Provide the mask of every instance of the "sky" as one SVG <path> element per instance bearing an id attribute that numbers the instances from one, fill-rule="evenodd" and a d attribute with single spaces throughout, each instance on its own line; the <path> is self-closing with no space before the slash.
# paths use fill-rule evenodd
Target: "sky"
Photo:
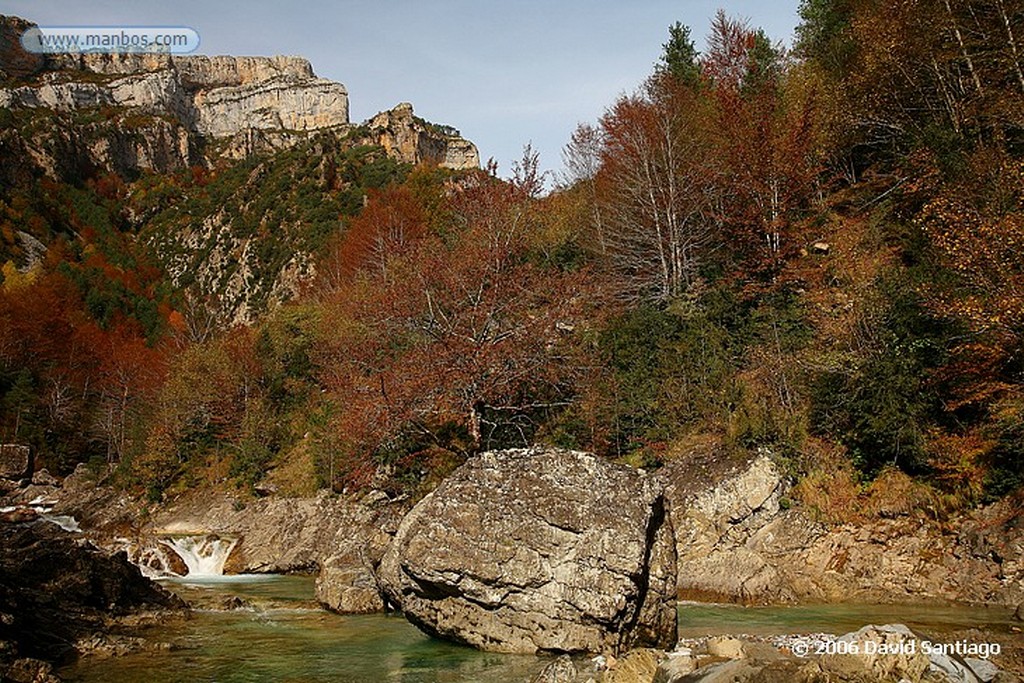
<path id="1" fill-rule="evenodd" d="M 401 102 L 412 102 L 417 115 L 434 122 L 453 126 L 478 145 L 482 162 L 493 156 L 505 176 L 528 142 L 540 153 L 542 168 L 555 172 L 562 168 L 561 151 L 578 122 L 595 122 L 619 95 L 633 91 L 651 72 L 674 21 L 689 25 L 700 50 L 712 17 L 719 8 L 764 29 L 773 39 L 791 43 L 799 0 L 675 0 L 333 0 L 0 0 L 0 14 L 16 15 L 43 26 L 189 26 L 198 32 L 202 42 L 196 54 L 261 55 L 298 55 L 308 58 L 319 76 L 344 83 L 349 92 L 351 120 L 356 123 Z"/>

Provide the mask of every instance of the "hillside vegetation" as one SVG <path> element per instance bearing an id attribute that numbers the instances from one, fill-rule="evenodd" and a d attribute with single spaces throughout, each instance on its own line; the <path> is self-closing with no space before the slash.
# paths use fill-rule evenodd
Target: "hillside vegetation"
<path id="1" fill-rule="evenodd" d="M 699 445 L 729 455 L 767 447 L 800 479 L 799 496 L 827 516 L 842 517 L 886 498 L 939 515 L 1019 491 L 1024 457 L 1024 54 L 1024 3 L 1014 0 L 937 1 L 803 0 L 797 45 L 788 52 L 762 32 L 719 12 L 701 54 L 685 26 L 674 24 L 652 76 L 593 123 L 579 126 L 565 150 L 566 174 L 549 193 L 529 147 L 506 181 L 494 169 L 456 172 L 395 164 L 375 149 L 328 136 L 298 149 L 171 175 L 126 178 L 111 174 L 12 181 L 0 193 L 3 270 L 0 318 L 0 438 L 32 443 L 44 464 L 66 472 L 80 462 L 116 463 L 120 482 L 159 497 L 202 481 L 250 486 L 266 480 L 291 493 L 376 487 L 392 493 L 425 491 L 462 460 L 483 449 L 553 442 L 652 468 Z M 217 308 L 236 264 L 226 259 L 221 277 L 190 281 L 208 255 L 181 238 L 204 220 L 246 241 L 267 268 L 243 274 L 268 310 L 254 324 L 231 324 Z M 316 254 L 314 284 L 297 288 L 290 303 L 270 306 L 269 285 L 297 250 Z M 48 247 L 26 270 L 32 243 L 25 234 Z"/>

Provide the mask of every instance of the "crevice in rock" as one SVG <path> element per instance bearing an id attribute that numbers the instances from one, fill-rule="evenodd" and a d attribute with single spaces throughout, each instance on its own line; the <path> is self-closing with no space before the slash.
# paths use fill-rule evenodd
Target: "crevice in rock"
<path id="1" fill-rule="evenodd" d="M 646 639 L 646 634 L 638 638 L 635 630 L 644 611 L 649 594 L 650 584 L 650 563 L 658 533 L 666 521 L 666 502 L 663 494 L 657 496 L 652 505 L 652 510 L 649 523 L 646 532 L 644 554 L 640 572 L 635 580 L 638 590 L 635 609 L 628 619 L 626 626 L 620 632 L 619 645 L 618 649 L 624 651 L 634 645 L 644 644 L 635 641 Z"/>

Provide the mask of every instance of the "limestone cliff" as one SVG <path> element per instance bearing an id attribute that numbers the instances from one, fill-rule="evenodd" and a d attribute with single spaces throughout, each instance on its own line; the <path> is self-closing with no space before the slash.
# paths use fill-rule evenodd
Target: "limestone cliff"
<path id="1" fill-rule="evenodd" d="M 209 165 L 222 156 L 235 159 L 294 146 L 310 133 L 334 129 L 343 134 L 350 130 L 348 92 L 343 84 L 317 77 L 308 61 L 300 57 L 177 56 L 158 54 L 27 55 L 17 40 L 33 24 L 17 18 L 0 16 L 0 89 L 0 108 L 31 117 L 54 117 L 61 123 L 23 136 L 22 152 L 50 175 L 60 175 L 63 160 L 77 155 L 100 169 L 122 173 L 142 170 L 162 173 L 195 165 Z M 413 116 L 411 104 L 402 104 L 390 111 L 379 114 L 358 129 L 369 132 L 360 142 L 384 147 L 395 159 L 409 164 L 432 159 L 445 168 L 462 169 L 479 167 L 477 148 L 448 126 L 432 124 Z M 84 133 L 87 140 L 75 140 L 75 132 Z"/>
<path id="2" fill-rule="evenodd" d="M 22 50 L 19 36 L 34 25 L 22 19 L 0 16 L 0 189 L 0 202 L 9 200 L 7 193 L 33 197 L 41 176 L 77 188 L 101 179 L 109 187 L 125 181 L 124 198 L 111 222 L 149 248 L 175 290 L 187 288 L 201 300 L 216 300 L 223 324 L 249 323 L 268 307 L 291 298 L 314 276 L 318 250 L 363 204 L 365 190 L 399 179 L 414 164 L 429 160 L 449 169 L 477 168 L 480 162 L 476 147 L 448 126 L 433 124 L 412 115 L 412 105 L 401 105 L 357 127 L 351 124 L 346 86 L 317 76 L 307 59 L 292 57 L 177 56 L 158 54 L 31 55 Z M 60 234 L 74 239 L 74 233 L 58 222 L 29 236 L 45 247 Z M 7 258 L 24 271 L 32 266 L 26 249 L 0 246 L 0 264 Z"/>
<path id="3" fill-rule="evenodd" d="M 0 90 L 0 108 L 44 108 L 61 112 L 102 107 L 124 107 L 149 115 L 174 117 L 195 133 L 220 138 L 233 136 L 247 129 L 319 130 L 348 124 L 348 93 L 342 84 L 316 77 L 308 61 L 297 57 L 223 57 L 117 54 L 87 54 L 52 58 L 47 61 L 46 70 L 36 82 Z"/>
<path id="4" fill-rule="evenodd" d="M 365 124 L 370 142 L 382 147 L 392 156 L 406 163 L 416 164 L 426 160 L 434 161 L 443 167 L 457 170 L 479 167 L 479 156 L 476 146 L 471 142 L 462 138 L 458 131 L 446 126 L 431 124 L 415 116 L 411 103 L 401 103 L 391 110 L 379 113 Z"/>

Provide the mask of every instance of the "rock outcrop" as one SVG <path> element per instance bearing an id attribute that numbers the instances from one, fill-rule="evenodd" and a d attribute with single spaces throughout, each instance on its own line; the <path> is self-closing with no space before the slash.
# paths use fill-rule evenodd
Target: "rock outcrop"
<path id="1" fill-rule="evenodd" d="M 787 498 L 787 479 L 768 453 L 733 460 L 718 452 L 698 453 L 668 464 L 657 475 L 664 481 L 676 530 L 680 598 L 750 603 L 821 602 L 915 602 L 941 600 L 1014 606 L 1024 600 L 1024 530 L 1009 500 L 958 517 L 951 526 L 960 530 L 957 534 L 913 511 L 856 524 L 826 524 L 815 517 L 812 511 Z"/>
<path id="2" fill-rule="evenodd" d="M 415 164 L 429 160 L 445 168 L 459 170 L 479 167 L 479 155 L 475 144 L 461 137 L 458 131 L 450 127 L 429 123 L 413 115 L 412 104 L 402 103 L 388 111 L 380 112 L 363 125 L 369 130 L 368 142 L 381 146 L 392 156 L 406 163 Z"/>
<path id="3" fill-rule="evenodd" d="M 47 108 L 58 112 L 103 107 L 124 107 L 149 115 L 174 117 L 197 134 L 219 138 L 229 137 L 248 129 L 319 130 L 348 124 L 348 93 L 342 84 L 316 77 L 308 61 L 297 57 L 224 57 L 112 54 L 52 57 L 40 82 L 0 90 L 0 107 L 19 108 Z"/>
<path id="4" fill-rule="evenodd" d="M 615 465 L 589 454 L 551 449 L 527 449 L 483 453 L 458 469 L 404 518 L 380 565 L 379 579 L 388 599 L 400 607 L 411 622 L 433 635 L 493 651 L 530 653 L 540 651 L 618 651 L 634 646 L 663 646 L 675 643 L 675 556 L 671 523 L 660 486 L 652 477 L 631 468 Z"/>
<path id="5" fill-rule="evenodd" d="M 166 535 L 210 534 L 238 539 L 225 565 L 225 573 L 309 573 L 318 571 L 322 563 L 338 550 L 337 537 L 351 535 L 366 540 L 355 531 L 375 523 L 375 509 L 330 496 L 326 492 L 312 498 L 267 497 L 242 505 L 230 496 L 221 494 L 185 498 L 159 510 L 146 527 L 138 531 L 138 542 L 144 544 Z"/>
<path id="6" fill-rule="evenodd" d="M 141 575 L 138 568 L 131 564 L 123 554 L 110 555 L 51 525 L 37 522 L 32 524 L 0 524 L 0 679 L 6 680 L 3 665 L 16 666 L 15 658 L 34 658 L 53 662 L 64 661 L 75 655 L 78 641 L 112 627 L 114 620 L 141 610 L 164 610 L 185 608 L 181 601 Z"/>
<path id="7" fill-rule="evenodd" d="M 778 601 L 786 598 L 776 567 L 747 543 L 755 533 L 778 516 L 780 510 L 779 501 L 786 488 L 784 477 L 768 454 L 760 454 L 748 460 L 731 460 L 718 453 L 705 453 L 670 463 L 658 474 L 665 481 L 676 530 L 679 573 L 679 595 L 685 599 L 716 600 L 724 598 L 751 601 L 765 600 Z"/>

